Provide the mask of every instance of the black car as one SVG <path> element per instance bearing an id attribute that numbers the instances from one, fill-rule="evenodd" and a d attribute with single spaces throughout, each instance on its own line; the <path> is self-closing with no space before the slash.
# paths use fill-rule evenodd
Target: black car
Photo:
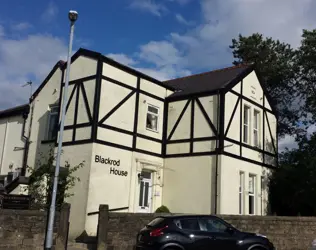
<path id="1" fill-rule="evenodd" d="M 259 234 L 244 232 L 238 230 L 222 219 L 211 215 L 172 215 L 168 216 L 161 216 L 157 217 L 144 227 L 137 235 L 136 250 L 143 250 L 205 250 L 275 250 L 273 244 L 264 236 Z"/>

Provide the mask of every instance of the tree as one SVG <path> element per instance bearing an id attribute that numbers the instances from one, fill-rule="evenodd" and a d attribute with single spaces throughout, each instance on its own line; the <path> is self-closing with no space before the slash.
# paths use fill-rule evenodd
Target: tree
<path id="1" fill-rule="evenodd" d="M 316 119 L 316 30 L 309 31 L 304 29 L 303 31 L 301 45 L 298 50 L 298 63 L 300 71 L 298 85 L 305 96 L 305 103 L 304 108 L 305 112 L 311 114 L 311 118 L 314 122 Z"/>
<path id="2" fill-rule="evenodd" d="M 307 115 L 300 107 L 301 106 L 302 94 L 296 83 L 299 70 L 297 62 L 298 51 L 292 49 L 290 45 L 271 38 L 265 38 L 260 34 L 256 33 L 247 37 L 239 35 L 238 39 L 232 39 L 232 45 L 229 46 L 235 59 L 233 63 L 235 65 L 243 63 L 255 63 L 259 74 L 266 86 L 268 91 L 275 103 L 278 111 L 278 131 L 280 137 L 286 134 L 293 134 L 301 132 L 297 125 L 302 119 L 306 119 Z"/>
<path id="3" fill-rule="evenodd" d="M 37 160 L 35 167 L 27 167 L 28 171 L 30 173 L 30 177 L 28 188 L 27 186 L 28 193 L 32 198 L 32 206 L 35 208 L 48 209 L 50 205 L 55 169 L 55 164 L 56 156 L 54 152 L 54 148 L 52 147 L 47 154 L 40 153 L 40 159 Z M 73 175 L 78 169 L 84 166 L 84 161 L 77 165 L 71 167 L 69 163 L 66 160 L 64 167 L 61 167 L 59 175 L 59 180 L 57 193 L 56 198 L 56 208 L 59 209 L 63 203 L 65 198 L 73 196 L 73 193 L 68 192 L 75 186 L 76 182 L 80 182 L 80 178 Z"/>
<path id="4" fill-rule="evenodd" d="M 316 194 L 316 146 L 316 132 L 309 138 L 306 136 L 301 139 L 297 149 L 287 150 L 279 156 L 280 163 L 279 161 L 280 168 L 274 171 L 272 175 L 270 175 L 268 183 L 269 193 L 269 200 L 271 212 L 280 216 L 295 216 L 299 215 L 304 216 L 316 216 L 316 204 L 315 200 Z"/>

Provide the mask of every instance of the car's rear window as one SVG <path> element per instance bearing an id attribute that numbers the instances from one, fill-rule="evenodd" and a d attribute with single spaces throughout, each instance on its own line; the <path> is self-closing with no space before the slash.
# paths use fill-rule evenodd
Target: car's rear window
<path id="1" fill-rule="evenodd" d="M 154 227 L 158 225 L 165 220 L 163 219 L 165 218 L 159 217 L 156 218 L 152 220 L 152 221 L 147 224 L 147 226 L 152 227 Z"/>

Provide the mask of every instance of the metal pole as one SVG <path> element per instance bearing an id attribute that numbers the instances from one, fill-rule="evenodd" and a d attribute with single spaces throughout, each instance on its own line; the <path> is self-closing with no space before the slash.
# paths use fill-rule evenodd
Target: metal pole
<path id="1" fill-rule="evenodd" d="M 71 21 L 70 30 L 69 48 L 68 53 L 66 73 L 66 78 L 64 90 L 62 110 L 60 130 L 59 134 L 57 155 L 55 173 L 54 177 L 53 190 L 50 208 L 49 215 L 47 231 L 46 238 L 45 246 L 45 250 L 52 249 L 53 235 L 53 229 L 55 214 L 55 207 L 57 191 L 58 177 L 59 177 L 60 161 L 61 151 L 63 138 L 64 124 L 66 109 L 67 100 L 68 92 L 69 78 L 70 68 L 70 64 L 72 48 L 74 28 L 74 21 Z"/>

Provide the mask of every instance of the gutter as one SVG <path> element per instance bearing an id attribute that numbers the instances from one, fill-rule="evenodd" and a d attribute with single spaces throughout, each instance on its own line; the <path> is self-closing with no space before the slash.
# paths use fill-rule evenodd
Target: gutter
<path id="1" fill-rule="evenodd" d="M 23 157 L 21 173 L 21 176 L 25 176 L 26 175 L 27 163 L 28 156 L 30 143 L 31 128 L 32 124 L 33 116 L 33 111 L 34 107 L 32 104 L 31 113 L 30 123 L 29 127 L 28 136 L 25 135 L 25 129 L 26 123 L 30 110 L 29 108 L 28 112 L 23 114 L 24 121 L 23 126 L 22 134 L 22 138 L 25 142 Z M 31 104 L 30 105 L 31 107 Z"/>

